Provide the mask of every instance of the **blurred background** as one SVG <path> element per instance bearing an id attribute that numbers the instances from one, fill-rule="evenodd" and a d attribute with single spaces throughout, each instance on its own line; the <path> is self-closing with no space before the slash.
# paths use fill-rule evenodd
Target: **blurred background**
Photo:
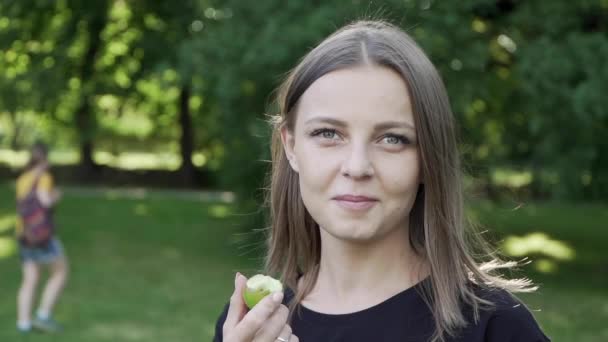
<path id="1" fill-rule="evenodd" d="M 65 195 L 56 212 L 56 220 L 71 263 L 71 279 L 55 316 L 67 329 L 59 336 L 34 335 L 27 338 L 42 341 L 211 341 L 216 319 L 232 290 L 235 271 L 253 276 L 261 265 L 264 212 L 262 202 L 269 157 L 267 114 L 274 114 L 273 93 L 284 76 L 310 48 L 341 25 L 360 18 L 386 18 L 404 28 L 425 49 L 444 77 L 458 122 L 469 197 L 467 213 L 504 255 L 517 261 L 527 257 L 531 262 L 509 276 L 528 276 L 542 287 L 537 293 L 523 296 L 547 333 L 558 341 L 608 341 L 608 100 L 608 0 L 557 1 L 491 0 L 438 1 L 426 0 L 363 1 L 245 0 L 136 1 L 118 0 L 0 0 L 0 341 L 20 341 L 15 329 L 15 298 L 21 277 L 13 230 L 15 219 L 14 180 L 29 157 L 28 149 L 38 139 L 49 143 L 53 175 Z"/>

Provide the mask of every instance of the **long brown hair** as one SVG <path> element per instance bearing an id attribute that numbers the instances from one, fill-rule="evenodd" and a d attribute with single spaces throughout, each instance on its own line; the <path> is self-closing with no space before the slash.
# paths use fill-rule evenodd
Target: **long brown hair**
<path id="1" fill-rule="evenodd" d="M 495 273 L 496 269 L 513 267 L 514 263 L 505 263 L 496 258 L 481 237 L 473 232 L 465 221 L 463 211 L 463 191 L 461 183 L 461 168 L 453 116 L 445 87 L 434 65 L 411 37 L 397 27 L 381 21 L 358 21 L 335 32 L 307 54 L 288 76 L 279 89 L 278 98 L 280 114 L 273 118 L 272 166 L 267 203 L 270 208 L 270 229 L 265 271 L 271 274 L 278 274 L 286 285 L 296 292 L 291 304 L 292 310 L 312 289 L 318 276 L 321 246 L 319 228 L 305 207 L 300 192 L 297 173 L 291 169 L 281 143 L 280 130 L 285 127 L 290 131 L 294 130 L 298 100 L 311 84 L 324 75 L 336 70 L 367 64 L 388 67 L 400 74 L 408 86 L 417 134 L 422 180 L 410 216 L 409 240 L 415 252 L 426 260 L 430 267 L 430 284 L 423 295 L 434 315 L 436 328 L 433 341 L 443 341 L 446 335 L 454 335 L 461 328 L 468 324 L 462 310 L 462 304 L 471 305 L 476 321 L 482 308 L 493 304 L 475 294 L 472 283 L 483 287 L 505 289 L 511 292 L 534 291 L 534 287 L 526 279 L 508 280 Z M 480 255 L 486 256 L 483 261 L 474 257 Z"/>

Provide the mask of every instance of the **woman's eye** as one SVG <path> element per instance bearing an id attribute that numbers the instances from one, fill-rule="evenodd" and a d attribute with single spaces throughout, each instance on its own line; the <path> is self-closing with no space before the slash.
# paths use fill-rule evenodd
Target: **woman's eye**
<path id="1" fill-rule="evenodd" d="M 392 145 L 403 144 L 405 144 L 404 145 L 408 143 L 408 141 L 406 137 L 398 135 L 386 135 L 383 139 L 384 142 Z"/>
<path id="2" fill-rule="evenodd" d="M 320 129 L 313 131 L 311 134 L 311 136 L 315 137 L 317 136 L 321 137 L 325 139 L 335 139 L 337 134 L 336 130 L 332 129 Z"/>
<path id="3" fill-rule="evenodd" d="M 331 131 L 326 131 L 322 132 L 322 137 L 329 139 L 331 139 L 335 136 L 335 132 Z"/>
<path id="4" fill-rule="evenodd" d="M 392 144 L 396 144 L 400 143 L 400 140 L 396 137 L 390 136 L 385 138 L 387 143 Z"/>

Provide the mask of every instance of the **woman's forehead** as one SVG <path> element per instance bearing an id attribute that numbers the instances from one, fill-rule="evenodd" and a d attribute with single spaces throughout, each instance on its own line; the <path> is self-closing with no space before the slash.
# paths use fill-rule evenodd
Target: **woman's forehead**
<path id="1" fill-rule="evenodd" d="M 414 127 L 413 115 L 406 83 L 399 74 L 389 68 L 376 66 L 361 66 L 331 72 L 317 79 L 303 94 L 298 105 L 298 123 L 308 123 L 325 119 L 333 119 L 348 123 L 354 121 L 374 124 L 388 121 Z"/>

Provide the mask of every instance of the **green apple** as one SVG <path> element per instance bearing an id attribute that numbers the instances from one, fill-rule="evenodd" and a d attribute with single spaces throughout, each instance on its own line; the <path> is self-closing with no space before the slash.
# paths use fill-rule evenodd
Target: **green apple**
<path id="1" fill-rule="evenodd" d="M 244 301 L 249 309 L 251 309 L 261 300 L 266 296 L 272 293 L 277 292 L 283 291 L 283 286 L 281 282 L 269 276 L 258 274 L 248 279 L 246 283 L 246 288 L 243 294 Z"/>

